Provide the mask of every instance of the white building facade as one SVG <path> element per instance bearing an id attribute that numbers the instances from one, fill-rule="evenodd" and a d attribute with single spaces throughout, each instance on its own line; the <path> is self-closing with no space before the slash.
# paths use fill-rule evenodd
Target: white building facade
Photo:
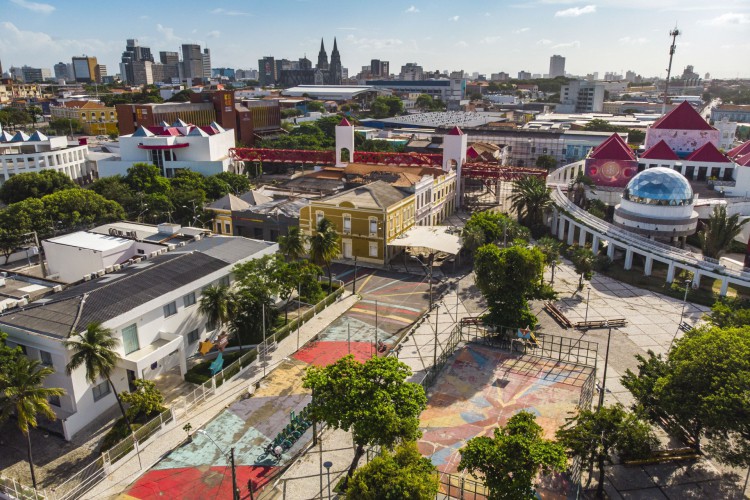
<path id="1" fill-rule="evenodd" d="M 44 170 L 56 170 L 75 180 L 90 179 L 97 174 L 91 163 L 87 163 L 88 145 L 69 146 L 66 137 L 49 137 L 37 131 L 30 135 L 19 131 L 12 135 L 6 132 L 0 132 L 0 185 L 15 174 L 34 172 L 38 173 Z"/>

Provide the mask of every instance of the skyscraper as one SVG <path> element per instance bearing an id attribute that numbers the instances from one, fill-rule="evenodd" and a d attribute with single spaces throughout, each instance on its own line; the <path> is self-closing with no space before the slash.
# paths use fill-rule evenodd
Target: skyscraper
<path id="1" fill-rule="evenodd" d="M 89 57 L 84 55 L 84 56 L 72 58 L 72 63 L 75 81 L 83 83 L 91 83 L 97 81 L 97 70 L 96 72 L 97 61 L 96 57 Z"/>
<path id="2" fill-rule="evenodd" d="M 68 70 L 68 63 L 60 62 L 54 65 L 54 74 L 56 80 L 71 80 Z"/>
<path id="3" fill-rule="evenodd" d="M 202 78 L 205 80 L 209 80 L 211 77 L 211 66 L 210 49 L 204 48 L 202 56 Z"/>
<path id="4" fill-rule="evenodd" d="M 565 76 L 565 57 L 558 55 L 553 55 L 550 60 L 549 78 L 554 78 L 560 76 Z"/>
<path id="5" fill-rule="evenodd" d="M 187 80 L 191 80 L 196 79 L 203 80 L 204 76 L 204 54 L 201 53 L 200 45 L 194 44 L 182 44 L 182 54 L 183 58 L 182 65 L 182 77 Z M 210 63 L 209 65 L 209 72 L 210 70 Z"/>
<path id="6" fill-rule="evenodd" d="M 137 39 L 127 39 L 126 44 L 126 50 L 122 53 L 120 67 L 121 76 L 128 84 L 142 85 L 147 83 L 144 79 L 135 77 L 136 72 L 134 65 L 140 62 L 154 62 L 153 56 L 149 47 L 140 46 Z M 144 64 L 139 64 L 138 75 L 144 75 Z"/>

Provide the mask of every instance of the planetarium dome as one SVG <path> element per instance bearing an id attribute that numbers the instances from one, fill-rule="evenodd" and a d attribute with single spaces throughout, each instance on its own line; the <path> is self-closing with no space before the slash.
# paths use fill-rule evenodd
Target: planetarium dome
<path id="1" fill-rule="evenodd" d="M 664 167 L 655 167 L 641 172 L 630 180 L 623 193 L 623 199 L 640 204 L 664 206 L 684 206 L 693 204 L 693 190 L 686 178 L 678 172 Z"/>
<path id="2" fill-rule="evenodd" d="M 651 238 L 666 240 L 677 244 L 677 238 L 681 238 L 684 245 L 684 237 L 694 233 L 697 228 L 698 214 L 693 210 L 694 194 L 691 185 L 683 175 L 676 171 L 663 167 L 654 167 L 640 172 L 629 181 L 623 192 L 621 201 L 615 208 L 613 222 L 619 227 Z"/>

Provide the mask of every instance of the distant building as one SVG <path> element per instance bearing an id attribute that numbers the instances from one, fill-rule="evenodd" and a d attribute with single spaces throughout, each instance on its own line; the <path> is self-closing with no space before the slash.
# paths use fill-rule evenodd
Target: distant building
<path id="1" fill-rule="evenodd" d="M 554 78 L 562 76 L 565 76 L 565 57 L 558 55 L 552 55 L 550 61 L 549 78 Z"/>
<path id="2" fill-rule="evenodd" d="M 450 101 L 458 101 L 465 98 L 466 92 L 466 79 L 436 79 L 434 80 L 370 80 L 366 81 L 366 85 L 372 86 L 378 89 L 389 89 L 395 92 L 402 93 L 413 93 L 426 94 L 441 100 L 446 103 Z"/>
<path id="3" fill-rule="evenodd" d="M 605 86 L 603 84 L 590 82 L 582 80 L 574 80 L 565 85 L 561 86 L 560 97 L 560 105 L 557 106 L 556 111 L 562 113 L 580 113 L 601 112 L 603 107 Z"/>
<path id="4" fill-rule="evenodd" d="M 54 170 L 62 173 L 76 181 L 89 181 L 93 179 L 97 169 L 87 162 L 88 149 L 86 145 L 69 146 L 66 137 L 49 137 L 37 131 L 29 136 L 20 130 L 13 134 L 0 131 L 0 185 L 12 176 L 20 173 L 33 172 L 39 173 L 44 170 Z"/>
<path id="5" fill-rule="evenodd" d="M 192 83 L 196 81 L 203 82 L 205 78 L 204 71 L 204 55 L 201 51 L 200 45 L 194 44 L 182 44 L 182 53 L 183 59 L 181 64 L 182 66 L 182 79 L 187 80 Z M 209 72 L 210 70 L 210 56 L 209 58 Z"/>
<path id="6" fill-rule="evenodd" d="M 531 79 L 531 73 L 526 71 L 522 71 L 524 70 L 518 72 L 518 79 L 521 80 L 526 80 Z"/>
<path id="7" fill-rule="evenodd" d="M 68 119 L 77 120 L 83 127 L 84 134 L 91 135 L 106 135 L 118 133 L 117 122 L 117 115 L 115 107 L 107 107 L 103 103 L 96 101 L 67 101 L 58 106 L 50 106 L 50 114 L 53 119 Z"/>
<path id="8" fill-rule="evenodd" d="M 372 59 L 371 63 L 369 68 L 371 77 L 376 78 L 388 78 L 390 75 L 389 65 L 389 61 L 385 61 L 377 59 Z"/>
<path id="9" fill-rule="evenodd" d="M 167 83 L 172 83 L 180 79 L 180 65 L 178 52 L 160 51 L 159 56 L 160 58 L 162 77 L 161 81 Z"/>
<path id="10" fill-rule="evenodd" d="M 74 80 L 74 77 L 70 73 L 71 65 L 63 62 L 60 62 L 54 65 L 54 75 L 56 80 L 65 80 L 67 81 Z"/>
<path id="11" fill-rule="evenodd" d="M 235 69 L 231 68 L 211 68 L 211 78 L 221 78 L 226 79 L 230 81 L 234 81 L 236 77 Z"/>
<path id="12" fill-rule="evenodd" d="M 43 83 L 44 79 L 42 68 L 35 68 L 24 65 L 21 69 L 22 79 L 23 83 Z"/>
<path id="13" fill-rule="evenodd" d="M 743 105 L 721 104 L 711 109 L 711 121 L 718 122 L 725 118 L 733 122 L 750 123 L 750 105 Z"/>
<path id="14" fill-rule="evenodd" d="M 275 58 L 272 56 L 266 56 L 258 61 L 259 67 L 259 72 L 258 79 L 261 86 L 270 86 L 275 84 L 278 78 L 278 71 Z"/>
<path id="15" fill-rule="evenodd" d="M 399 80 L 410 81 L 420 81 L 424 79 L 424 72 L 422 67 L 416 63 L 407 63 L 402 66 L 399 75 Z"/>
<path id="16" fill-rule="evenodd" d="M 97 69 L 96 71 L 97 61 L 96 57 L 81 56 L 83 57 L 72 57 L 72 63 L 75 81 L 82 83 L 92 83 L 97 82 Z"/>
<path id="17" fill-rule="evenodd" d="M 490 77 L 491 82 L 492 81 L 507 81 L 509 78 L 509 74 L 504 72 L 501 72 L 497 73 L 492 73 Z"/>

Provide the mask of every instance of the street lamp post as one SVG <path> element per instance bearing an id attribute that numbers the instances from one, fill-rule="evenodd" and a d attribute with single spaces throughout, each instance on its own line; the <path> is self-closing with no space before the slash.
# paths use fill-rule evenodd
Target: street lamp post
<path id="1" fill-rule="evenodd" d="M 682 305 L 680 320 L 678 326 L 674 335 L 670 343 L 669 349 L 671 350 L 672 345 L 676 338 L 677 333 L 679 332 L 683 324 L 684 314 L 686 306 L 686 302 L 689 289 L 691 282 L 690 280 L 685 280 L 684 284 L 685 286 L 685 292 Z"/>
<path id="2" fill-rule="evenodd" d="M 587 323 L 587 319 L 589 307 L 589 303 L 591 288 L 591 286 L 587 286 L 588 292 L 587 291 L 586 310 L 585 314 L 584 325 L 588 324 Z"/>
<path id="3" fill-rule="evenodd" d="M 608 330 L 607 344 L 605 356 L 605 360 L 603 376 L 601 391 L 599 396 L 599 400 L 598 404 L 597 411 L 602 407 L 604 401 L 604 397 L 606 388 L 606 379 L 607 375 L 608 359 L 610 347 L 611 334 L 612 328 L 610 326 Z M 608 322 L 605 322 L 605 326 L 608 326 Z"/>
<path id="4" fill-rule="evenodd" d="M 353 284 L 352 293 L 356 295 L 356 291 L 357 271 L 357 257 L 355 254 L 354 259 L 354 271 Z"/>
<path id="5" fill-rule="evenodd" d="M 204 429 L 200 429 L 195 432 L 201 434 L 207 437 L 226 458 L 228 456 L 230 463 L 232 476 L 233 500 L 240 500 L 240 493 L 239 489 L 237 485 L 236 476 L 236 470 L 234 458 L 234 447 L 230 448 L 228 455 Z"/>
<path id="6" fill-rule="evenodd" d="M 429 257 L 429 267 L 416 255 L 411 255 L 412 259 L 416 260 L 423 266 L 424 270 L 428 273 L 429 281 L 429 308 L 432 309 L 433 305 L 433 296 L 432 289 L 433 273 L 434 253 L 431 253 Z"/>
<path id="7" fill-rule="evenodd" d="M 327 473 L 327 480 L 328 486 L 327 484 L 328 490 L 328 497 L 330 500 L 331 496 L 331 492 L 330 473 L 330 469 L 333 465 L 331 461 L 327 461 L 323 463 L 323 465 L 326 469 Z"/>

